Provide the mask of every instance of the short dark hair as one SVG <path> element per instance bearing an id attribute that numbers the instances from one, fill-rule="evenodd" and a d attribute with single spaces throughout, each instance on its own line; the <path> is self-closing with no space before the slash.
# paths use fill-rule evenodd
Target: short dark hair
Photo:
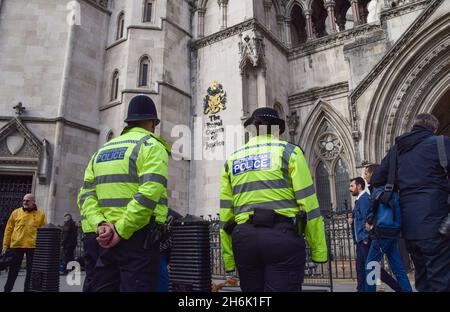
<path id="1" fill-rule="evenodd" d="M 368 171 L 369 173 L 373 173 L 376 169 L 378 166 L 379 168 L 379 164 L 371 163 L 368 164 L 364 166 Z"/>
<path id="2" fill-rule="evenodd" d="M 425 128 L 435 133 L 438 130 L 439 126 L 439 120 L 433 115 L 432 114 L 422 113 L 423 114 L 418 114 L 414 119 L 413 126 L 420 126 Z"/>
<path id="3" fill-rule="evenodd" d="M 361 187 L 361 189 L 365 189 L 365 182 L 363 178 L 361 177 L 358 177 L 351 179 L 350 182 L 355 182 L 356 185 L 360 185 Z"/>

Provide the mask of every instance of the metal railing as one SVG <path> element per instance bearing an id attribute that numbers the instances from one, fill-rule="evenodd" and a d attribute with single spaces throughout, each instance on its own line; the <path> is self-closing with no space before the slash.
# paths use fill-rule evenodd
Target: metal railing
<path id="1" fill-rule="evenodd" d="M 314 263 L 311 258 L 311 253 L 309 247 L 306 248 L 305 278 L 303 285 L 316 288 L 320 287 L 327 288 L 331 291 L 333 290 L 333 280 L 352 279 L 356 279 L 356 249 L 353 240 L 351 226 L 347 223 L 347 218 L 351 215 L 351 211 L 341 211 L 337 212 L 331 211 L 323 212 L 329 255 L 329 262 L 322 264 Z M 206 219 L 211 222 L 210 231 L 210 243 L 211 257 L 212 279 L 225 280 L 226 276 L 221 250 L 220 237 L 219 232 L 220 224 L 217 216 L 213 218 L 210 214 Z M 82 257 L 83 253 L 82 234 L 80 226 L 79 228 L 78 243 L 75 252 L 75 259 Z M 410 265 L 410 267 L 408 271 L 412 269 Z"/>

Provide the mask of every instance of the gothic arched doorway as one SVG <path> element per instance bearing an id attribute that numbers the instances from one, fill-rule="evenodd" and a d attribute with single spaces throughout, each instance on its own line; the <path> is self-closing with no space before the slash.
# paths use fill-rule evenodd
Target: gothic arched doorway
<path id="1" fill-rule="evenodd" d="M 450 137 L 450 87 L 445 94 L 440 98 L 438 103 L 434 109 L 433 108 L 432 114 L 438 118 L 440 123 L 440 127 L 438 131 L 438 134 L 445 135 Z"/>

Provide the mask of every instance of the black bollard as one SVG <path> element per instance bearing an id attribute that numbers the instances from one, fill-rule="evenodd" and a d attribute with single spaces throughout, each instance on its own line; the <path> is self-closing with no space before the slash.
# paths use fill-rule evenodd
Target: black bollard
<path id="1" fill-rule="evenodd" d="M 31 282 L 30 292 L 59 292 L 59 270 L 60 262 L 61 240 L 61 236 L 62 230 L 51 223 L 38 229 L 36 243 L 36 247 L 33 260 Z"/>
<path id="2" fill-rule="evenodd" d="M 172 246 L 169 264 L 169 287 L 171 292 L 210 292 L 212 283 L 211 272 L 210 239 L 210 222 L 206 221 L 201 218 L 190 215 L 187 216 L 174 222 L 171 231 Z"/>

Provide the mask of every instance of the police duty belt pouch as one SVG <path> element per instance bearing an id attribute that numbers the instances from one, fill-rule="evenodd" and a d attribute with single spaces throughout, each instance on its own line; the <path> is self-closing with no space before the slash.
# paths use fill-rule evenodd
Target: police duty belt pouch
<path id="1" fill-rule="evenodd" d="M 388 180 L 383 193 L 378 199 L 378 204 L 376 207 L 374 228 L 378 237 L 398 237 L 400 233 L 402 223 L 398 192 L 394 192 L 394 188 L 397 166 L 397 150 L 394 144 L 393 151 L 394 157 L 391 157 L 389 165 L 389 169 Z"/>
<path id="2" fill-rule="evenodd" d="M 297 215 L 296 214 L 295 221 L 297 232 L 297 234 L 302 237 L 305 232 L 307 220 L 307 215 L 305 211 L 302 210 L 301 209 Z"/>
<path id="3" fill-rule="evenodd" d="M 253 225 L 257 227 L 273 227 L 274 223 L 275 215 L 274 211 L 271 209 L 254 208 L 253 221 Z"/>

